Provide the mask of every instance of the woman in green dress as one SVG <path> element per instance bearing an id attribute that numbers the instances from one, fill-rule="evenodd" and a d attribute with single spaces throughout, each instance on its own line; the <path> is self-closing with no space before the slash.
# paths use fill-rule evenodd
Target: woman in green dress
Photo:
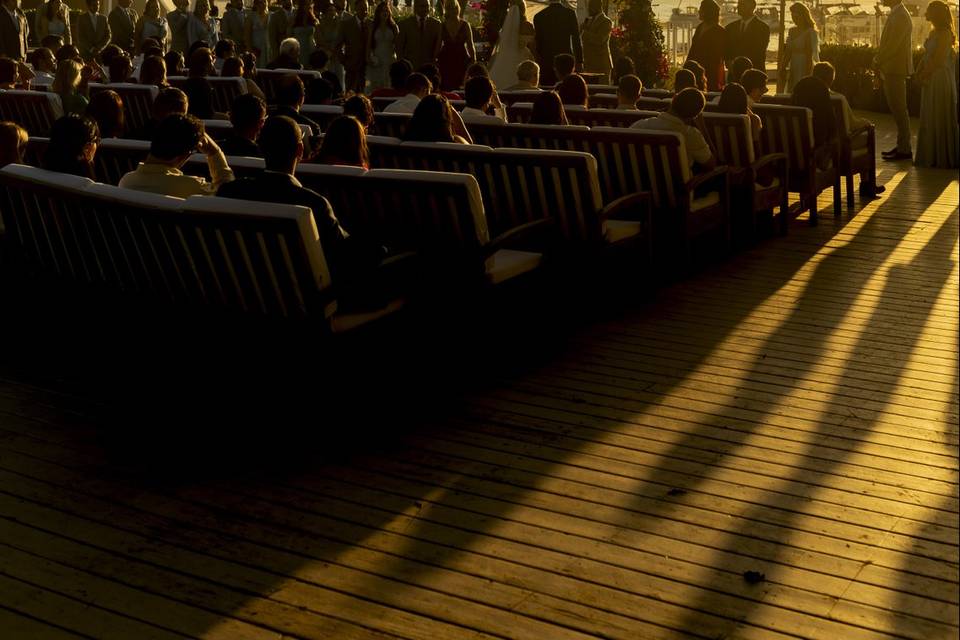
<path id="1" fill-rule="evenodd" d="M 915 160 L 915 165 L 922 167 L 954 169 L 960 167 L 960 127 L 958 123 L 958 92 L 957 57 L 954 48 L 956 41 L 952 17 L 947 5 L 940 0 L 930 0 L 925 16 L 934 26 L 924 45 L 924 55 L 915 79 L 922 85 L 920 119 Z"/>

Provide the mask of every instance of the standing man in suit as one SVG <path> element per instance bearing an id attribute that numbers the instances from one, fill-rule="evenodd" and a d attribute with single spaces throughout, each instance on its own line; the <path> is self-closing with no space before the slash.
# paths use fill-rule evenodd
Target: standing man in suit
<path id="1" fill-rule="evenodd" d="M 335 49 L 345 70 L 345 91 L 353 91 L 357 93 L 363 93 L 365 88 L 365 75 L 367 55 L 366 49 L 371 21 L 367 18 L 368 6 L 366 0 L 356 0 L 353 13 L 343 12 Z"/>
<path id="2" fill-rule="evenodd" d="M 583 68 L 585 72 L 604 74 L 600 84 L 607 84 L 612 66 L 612 60 L 609 43 L 613 24 L 611 19 L 603 13 L 602 0 L 590 0 L 588 7 L 589 15 L 584 21 L 580 31 L 583 53 Z"/>
<path id="3" fill-rule="evenodd" d="M 28 22 L 23 11 L 18 6 L 19 0 L 0 0 L 3 8 L 0 17 L 0 54 L 17 61 L 24 62 L 27 52 L 29 31 Z"/>
<path id="4" fill-rule="evenodd" d="M 429 6 L 428 0 L 413 0 L 414 14 L 399 23 L 399 31 L 396 37 L 395 46 L 397 59 L 407 59 L 415 70 L 426 64 L 436 62 L 441 46 L 441 30 L 442 26 L 439 20 L 428 16 Z"/>
<path id="5" fill-rule="evenodd" d="M 83 60 L 88 61 L 95 61 L 105 46 L 110 42 L 111 32 L 107 18 L 99 13 L 100 5 L 100 0 L 86 0 L 87 12 L 79 17 L 77 21 L 77 47 Z"/>
<path id="6" fill-rule="evenodd" d="M 873 65 L 882 78 L 885 98 L 897 125 L 897 147 L 883 152 L 883 157 L 888 160 L 912 159 L 912 151 L 910 127 L 906 93 L 906 78 L 913 73 L 912 49 L 912 21 L 909 13 L 900 0 L 883 0 L 884 5 L 892 9 L 884 25 L 878 49 Z"/>
<path id="7" fill-rule="evenodd" d="M 583 52 L 579 26 L 575 11 L 562 5 L 560 0 L 551 0 L 550 5 L 535 15 L 534 19 L 536 50 L 541 71 L 541 84 L 550 86 L 556 83 L 553 67 L 554 57 L 559 54 L 572 54 L 581 68 L 583 61 Z"/>
<path id="8" fill-rule="evenodd" d="M 166 16 L 171 36 L 171 42 L 170 49 L 185 54 L 189 48 L 187 29 L 190 19 L 191 14 L 187 11 L 189 4 L 189 0 L 173 0 L 175 9 L 168 12 Z"/>
<path id="9" fill-rule="evenodd" d="M 135 29 L 138 19 L 138 14 L 131 6 L 131 0 L 117 0 L 117 4 L 108 16 L 108 23 L 111 34 L 111 42 L 133 56 L 135 47 L 134 37 Z"/>
<path id="10" fill-rule="evenodd" d="M 731 23 L 725 27 L 726 39 L 726 45 L 725 58 L 728 68 L 734 59 L 742 56 L 751 60 L 752 68 L 765 71 L 766 53 L 769 45 L 770 35 L 770 28 L 766 23 L 755 15 L 756 5 L 756 0 L 738 0 L 737 11 L 740 19 Z"/>
<path id="11" fill-rule="evenodd" d="M 236 47 L 242 48 L 245 41 L 243 2 L 242 0 L 230 0 L 230 1 L 220 21 L 220 35 L 221 39 L 229 39 L 233 41 Z M 261 54 L 266 56 L 266 51 Z"/>

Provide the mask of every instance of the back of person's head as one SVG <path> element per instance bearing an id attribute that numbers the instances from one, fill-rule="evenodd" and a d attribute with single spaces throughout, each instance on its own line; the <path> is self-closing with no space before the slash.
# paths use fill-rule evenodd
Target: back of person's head
<path id="1" fill-rule="evenodd" d="M 289 169 L 290 165 L 300 159 L 302 152 L 302 133 L 298 124 L 291 118 L 284 116 L 272 116 L 267 119 L 261 131 L 258 144 L 267 169 L 272 170 L 285 171 Z"/>
<path id="2" fill-rule="evenodd" d="M 161 87 L 167 85 L 166 76 L 166 65 L 163 58 L 159 56 L 149 56 L 144 58 L 140 68 L 140 75 L 139 79 L 141 84 Z"/>
<path id="3" fill-rule="evenodd" d="M 819 62 L 814 64 L 811 75 L 816 78 L 820 79 L 827 87 L 831 87 L 835 78 L 835 70 L 832 64 L 828 62 Z"/>
<path id="4" fill-rule="evenodd" d="M 189 66 L 190 61 L 191 61 L 194 54 L 198 49 L 203 48 L 210 50 L 210 44 L 205 40 L 197 40 L 190 45 L 184 55 L 185 60 L 187 61 Z M 213 55 L 211 50 L 210 55 L 212 59 Z"/>
<path id="5" fill-rule="evenodd" d="M 758 69 L 749 69 L 742 74 L 740 80 L 740 84 L 748 94 L 756 90 L 763 90 L 766 88 L 768 77 L 766 73 Z"/>
<path id="6" fill-rule="evenodd" d="M 563 104 L 558 93 L 554 91 L 547 91 L 540 94 L 534 99 L 532 108 L 530 124 L 553 125 L 566 125 L 567 121 Z"/>
<path id="7" fill-rule="evenodd" d="M 181 53 L 177 51 L 169 51 L 163 56 L 167 69 L 167 73 L 170 75 L 178 76 L 183 74 L 184 66 L 184 59 Z"/>
<path id="8" fill-rule="evenodd" d="M 612 82 L 616 83 L 621 76 L 635 74 L 636 72 L 634 60 L 628 56 L 620 56 L 613 62 L 612 77 Z"/>
<path id="9" fill-rule="evenodd" d="M 56 58 L 52 49 L 45 47 L 39 47 L 31 52 L 28 58 L 28 63 L 29 61 L 36 71 L 44 71 L 53 72 L 56 68 Z"/>
<path id="10" fill-rule="evenodd" d="M 450 105 L 446 98 L 438 94 L 430 94 L 421 99 L 410 120 L 403 139 L 409 141 L 432 142 L 454 142 L 450 111 Z"/>
<path id="11" fill-rule="evenodd" d="M 413 94 L 422 97 L 430 93 L 432 89 L 431 83 L 427 77 L 419 73 L 411 73 L 407 78 L 404 87 L 404 91 L 408 94 Z"/>
<path id="12" fill-rule="evenodd" d="M 331 104 L 336 96 L 335 89 L 328 79 L 324 77 L 311 79 L 305 90 L 305 103 L 319 105 L 327 105 Z"/>
<path id="13" fill-rule="evenodd" d="M 466 106 L 474 108 L 483 108 L 487 106 L 493 96 L 494 90 L 493 85 L 489 78 L 477 76 L 479 77 L 470 78 L 464 85 L 464 95 Z"/>
<path id="14" fill-rule="evenodd" d="M 719 99 L 717 107 L 720 112 L 732 114 L 746 114 L 748 111 L 748 103 L 747 94 L 742 85 L 736 83 L 732 83 L 726 85 L 722 91 Z"/>
<path id="15" fill-rule="evenodd" d="M 334 71 L 325 71 L 321 73 L 321 78 L 328 82 L 332 90 L 334 99 L 338 99 L 342 94 L 342 86 L 340 82 L 339 77 Z"/>
<path id="16" fill-rule="evenodd" d="M 19 67 L 16 61 L 6 57 L 0 57 L 0 84 L 9 84 L 11 85 L 17 82 L 19 73 L 18 72 Z"/>
<path id="17" fill-rule="evenodd" d="M 188 99 L 185 93 L 178 88 L 169 87 L 161 90 L 155 99 L 152 108 L 152 117 L 155 122 L 160 122 L 168 116 L 173 114 L 186 115 L 188 112 Z"/>
<path id="18" fill-rule="evenodd" d="M 150 148 L 150 155 L 157 160 L 168 162 L 189 156 L 197 150 L 204 136 L 204 127 L 202 122 L 193 116 L 174 114 L 163 119 L 157 126 Z"/>
<path id="19" fill-rule="evenodd" d="M 704 67 L 694 60 L 687 60 L 684 64 L 683 68 L 692 71 L 696 79 L 696 87 L 702 91 L 706 91 L 707 85 L 706 80 L 706 76 Z"/>
<path id="20" fill-rule="evenodd" d="M 680 69 L 675 73 L 674 82 L 674 92 L 677 93 L 687 88 L 697 88 L 697 83 L 696 78 L 693 72 L 687 69 Z"/>
<path id="21" fill-rule="evenodd" d="M 627 74 L 619 77 L 617 94 L 621 102 L 625 102 L 636 103 L 640 96 L 643 88 L 642 81 L 635 75 L 631 74 Z"/>
<path id="22" fill-rule="evenodd" d="M 210 49 L 206 47 L 199 47 L 192 52 L 189 58 L 189 73 L 190 77 L 205 77 L 214 72 L 213 59 Z"/>
<path id="23" fill-rule="evenodd" d="M 489 71 L 484 63 L 477 62 L 469 65 L 466 70 L 464 80 L 468 80 L 474 77 L 489 77 Z"/>
<path id="24" fill-rule="evenodd" d="M 244 70 L 244 63 L 239 57 L 231 57 L 224 60 L 220 74 L 221 77 L 242 77 Z"/>
<path id="25" fill-rule="evenodd" d="M 117 44 L 110 43 L 101 50 L 99 57 L 99 62 L 103 65 L 108 67 L 113 59 L 117 56 L 126 53 Z"/>
<path id="26" fill-rule="evenodd" d="M 317 159 L 319 163 L 364 167 L 369 167 L 369 158 L 364 127 L 359 121 L 350 116 L 340 116 L 333 121 L 327 129 Z"/>
<path id="27" fill-rule="evenodd" d="M 308 65 L 310 69 L 321 72 L 326 70 L 326 68 L 329 62 L 329 55 L 323 48 L 316 48 L 310 55 L 308 59 Z"/>
<path id="28" fill-rule="evenodd" d="M 24 154 L 29 138 L 26 130 L 16 123 L 8 121 L 4 121 L 0 123 L 0 167 L 13 163 L 22 163 Z"/>
<path id="29" fill-rule="evenodd" d="M 374 124 L 374 109 L 371 101 L 366 95 L 360 94 L 356 94 L 345 101 L 343 105 L 343 115 L 355 117 L 366 129 Z"/>
<path id="30" fill-rule="evenodd" d="M 282 56 L 295 59 L 299 58 L 300 48 L 299 41 L 295 38 L 290 37 L 282 40 L 279 48 L 279 52 Z"/>
<path id="31" fill-rule="evenodd" d="M 681 91 L 675 95 L 671 103 L 670 111 L 679 118 L 686 120 L 691 120 L 697 117 L 704 109 L 706 102 L 705 97 L 702 92 L 697 89 L 692 88 L 688 88 Z"/>
<path id="32" fill-rule="evenodd" d="M 119 94 L 111 90 L 103 90 L 92 94 L 86 109 L 86 115 L 96 121 L 102 138 L 108 138 L 122 137 L 125 132 L 125 122 L 123 102 Z"/>
<path id="33" fill-rule="evenodd" d="M 64 40 L 63 36 L 59 35 L 48 34 L 41 41 L 41 46 L 55 51 L 64 45 Z"/>
<path id="34" fill-rule="evenodd" d="M 236 53 L 236 46 L 234 40 L 227 38 L 220 38 L 217 42 L 214 48 L 214 53 L 217 58 L 225 59 L 234 56 Z"/>
<path id="35" fill-rule="evenodd" d="M 259 132 L 266 115 L 266 104 L 259 96 L 252 94 L 241 94 L 233 100 L 229 114 L 231 124 L 238 133 L 246 134 Z"/>
<path id="36" fill-rule="evenodd" d="M 403 90 L 407 79 L 413 71 L 411 63 L 405 59 L 399 59 L 391 64 L 389 68 L 389 74 L 391 87 L 395 90 Z"/>
<path id="37" fill-rule="evenodd" d="M 537 63 L 531 60 L 525 60 L 518 65 L 516 72 L 518 81 L 530 83 L 534 85 L 538 84 L 539 80 L 540 67 Z"/>
<path id="38" fill-rule="evenodd" d="M 90 118 L 73 115 L 69 115 L 58 119 L 51 128 L 48 145 L 43 160 L 43 167 L 48 170 L 92 178 L 92 162 L 100 137 L 97 123 Z"/>
<path id="39" fill-rule="evenodd" d="M 564 105 L 573 106 L 580 106 L 587 107 L 588 103 L 588 92 L 587 85 L 583 77 L 578 74 L 571 74 L 562 80 L 557 88 L 557 91 Z"/>
<path id="40" fill-rule="evenodd" d="M 298 109 L 303 103 L 305 98 L 305 91 L 304 84 L 300 77 L 294 74 L 289 74 L 284 76 L 277 82 L 275 94 L 275 101 L 277 105 L 290 107 Z"/>
<path id="41" fill-rule="evenodd" d="M 124 83 L 129 81 L 133 68 L 132 60 L 125 53 L 121 53 L 112 58 L 108 66 L 109 74 L 111 83 Z"/>
<path id="42" fill-rule="evenodd" d="M 164 51 L 162 47 L 154 41 L 148 38 L 141 47 L 141 52 L 144 57 L 155 56 L 163 57 Z"/>
<path id="43" fill-rule="evenodd" d="M 573 55 L 565 53 L 554 55 L 553 64 L 557 78 L 561 79 L 573 73 L 576 66 L 576 60 Z"/>
<path id="44" fill-rule="evenodd" d="M 242 63 L 243 69 L 243 77 L 255 80 L 257 75 L 257 55 L 251 51 L 247 51 L 240 55 L 239 57 Z"/>
<path id="45" fill-rule="evenodd" d="M 74 60 L 80 62 L 82 61 L 78 48 L 74 45 L 70 44 L 71 45 L 65 45 L 56 50 L 55 56 L 57 63 L 58 63 L 64 60 Z"/>
<path id="46" fill-rule="evenodd" d="M 752 67 L 752 61 L 748 58 L 744 56 L 739 56 L 732 61 L 728 70 L 727 82 L 734 83 L 739 83 L 743 73 Z"/>
<path id="47" fill-rule="evenodd" d="M 426 63 L 416 70 L 419 73 L 423 74 L 430 82 L 434 90 L 438 90 L 441 85 L 441 75 L 439 66 L 434 63 Z"/>
<path id="48" fill-rule="evenodd" d="M 718 23 L 720 16 L 720 5 L 714 0 L 702 0 L 699 10 L 700 17 L 704 22 L 711 23 Z"/>
<path id="49" fill-rule="evenodd" d="M 64 60 L 59 62 L 55 76 L 51 86 L 51 91 L 63 97 L 75 92 L 80 84 L 83 65 L 77 61 L 71 60 Z"/>
<path id="50" fill-rule="evenodd" d="M 804 106 L 812 108 L 816 105 L 820 104 L 824 95 L 829 96 L 829 91 L 826 84 L 820 79 L 814 76 L 807 76 L 800 79 L 795 86 L 791 95 L 793 104 L 799 106 Z"/>

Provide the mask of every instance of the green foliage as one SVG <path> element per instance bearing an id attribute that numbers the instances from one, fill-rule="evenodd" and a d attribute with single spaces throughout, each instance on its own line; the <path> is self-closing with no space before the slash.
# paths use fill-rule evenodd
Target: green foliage
<path id="1" fill-rule="evenodd" d="M 634 61 L 637 75 L 646 87 L 660 86 L 668 76 L 668 65 L 663 30 L 653 11 L 649 0 L 621 0 L 618 16 L 618 25 L 611 34 L 611 53 L 614 59 L 623 56 L 628 56 Z"/>

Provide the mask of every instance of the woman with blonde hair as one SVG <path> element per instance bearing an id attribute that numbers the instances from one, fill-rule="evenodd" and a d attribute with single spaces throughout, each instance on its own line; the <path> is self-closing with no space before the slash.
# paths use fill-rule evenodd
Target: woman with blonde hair
<path id="1" fill-rule="evenodd" d="M 35 35 L 38 42 L 42 42 L 48 36 L 60 36 L 64 45 L 72 44 L 72 39 L 70 26 L 69 7 L 61 0 L 50 0 L 36 10 L 35 29 Z"/>
<path id="2" fill-rule="evenodd" d="M 960 127 L 958 123 L 958 90 L 957 57 L 955 47 L 957 39 L 950 10 L 947 4 L 939 0 L 931 0 L 926 10 L 925 17 L 934 26 L 924 45 L 924 55 L 914 78 L 922 85 L 920 119 L 915 159 L 915 164 L 922 167 L 956 169 L 960 164 Z"/>
<path id="3" fill-rule="evenodd" d="M 88 99 L 81 90 L 83 65 L 75 60 L 62 60 L 58 64 L 56 73 L 50 89 L 54 93 L 60 97 L 64 115 L 70 114 L 83 115 L 88 104 Z"/>
<path id="4" fill-rule="evenodd" d="M 145 41 L 151 39 L 160 44 L 165 53 L 169 47 L 170 33 L 166 19 L 161 14 L 159 0 L 147 0 L 143 14 L 137 22 L 135 29 L 134 40 L 138 51 L 142 50 Z"/>
<path id="5" fill-rule="evenodd" d="M 794 26 L 789 31 L 778 61 L 778 92 L 785 90 L 791 94 L 794 86 L 801 78 L 811 75 L 814 64 L 820 61 L 819 56 L 819 37 L 816 26 L 809 8 L 804 4 L 797 2 L 790 6 L 790 11 Z"/>
<path id="6" fill-rule="evenodd" d="M 13 163 L 22 164 L 29 138 L 26 130 L 16 123 L 9 121 L 0 122 L 0 167 Z"/>
<path id="7" fill-rule="evenodd" d="M 269 17 L 266 0 L 254 0 L 251 10 L 247 11 L 244 21 L 244 42 L 246 50 L 254 52 L 258 59 L 267 61 L 267 29 Z"/>
<path id="8" fill-rule="evenodd" d="M 205 42 L 212 48 L 219 40 L 218 22 L 210 14 L 210 5 L 209 0 L 196 0 L 194 11 L 189 18 L 187 26 L 188 46 L 201 41 Z"/>

